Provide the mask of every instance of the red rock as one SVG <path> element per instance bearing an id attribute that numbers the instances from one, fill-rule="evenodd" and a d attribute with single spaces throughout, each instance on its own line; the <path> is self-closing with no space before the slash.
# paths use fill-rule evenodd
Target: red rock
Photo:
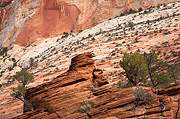
<path id="1" fill-rule="evenodd" d="M 179 85 L 168 88 L 160 95 L 154 93 L 150 91 L 152 87 L 147 87 L 144 89 L 150 92 L 154 95 L 153 101 L 148 104 L 144 104 L 141 100 L 138 107 L 135 108 L 136 99 L 133 94 L 133 90 L 138 87 L 132 87 L 124 89 L 120 89 L 106 85 L 107 81 L 103 78 L 102 72 L 100 69 L 96 69 L 94 65 L 94 61 L 92 59 L 93 55 L 89 52 L 78 55 L 72 59 L 71 64 L 69 70 L 65 73 L 59 76 L 52 81 L 38 86 L 30 89 L 29 88 L 26 94 L 26 98 L 31 101 L 34 107 L 35 107 L 35 111 L 27 112 L 13 119 L 26 118 L 36 119 L 38 118 L 47 119 L 51 118 L 55 119 L 59 118 L 68 119 L 84 119 L 85 114 L 80 111 L 81 102 L 84 100 L 90 100 L 94 102 L 94 104 L 89 114 L 92 119 L 114 119 L 118 118 L 122 119 L 127 118 L 137 118 L 146 116 L 152 118 L 174 118 L 175 114 L 177 110 L 177 104 L 173 104 L 174 102 L 172 99 L 178 94 L 173 92 L 172 96 L 169 96 L 164 93 L 170 90 L 176 90 Z M 99 83 L 104 86 L 99 87 L 97 91 L 90 92 L 89 88 L 96 79 Z M 160 105 L 160 101 L 163 101 L 165 108 L 164 112 L 161 111 Z M 92 94 L 89 97 L 88 94 Z"/>
<path id="2" fill-rule="evenodd" d="M 15 41 L 16 44 L 23 46 L 30 44 L 34 42 L 39 38 L 45 38 L 58 35 L 64 32 L 69 32 L 72 30 L 76 32 L 80 30 L 84 30 L 90 27 L 97 25 L 97 24 L 114 17 L 118 16 L 122 13 L 131 9 L 138 11 L 139 7 L 144 9 L 151 6 L 156 6 L 160 4 L 166 4 L 179 1 L 177 0 L 150 0 L 152 1 L 146 0 L 136 0 L 132 1 L 126 0 L 119 1 L 119 0 L 102 1 L 86 0 L 87 1 L 79 0 L 72 0 L 74 1 L 69 0 L 63 1 L 65 0 L 39 0 L 35 1 L 31 0 L 22 0 L 20 1 L 15 1 L 5 9 L 4 8 L 0 10 L 0 16 L 1 30 L 0 37 L 2 38 L 0 46 L 8 47 Z M 12 24 L 15 20 L 19 21 Z M 30 10 L 32 12 L 26 12 Z M 20 12 L 14 12 L 18 10 Z M 17 6 L 19 3 L 20 7 Z"/>

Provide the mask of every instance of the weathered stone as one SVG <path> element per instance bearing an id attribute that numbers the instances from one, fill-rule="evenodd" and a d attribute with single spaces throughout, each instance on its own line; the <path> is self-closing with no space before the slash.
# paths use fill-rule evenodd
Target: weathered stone
<path id="1" fill-rule="evenodd" d="M 88 28 L 96 25 L 110 18 L 113 18 L 120 15 L 122 13 L 130 10 L 131 9 L 138 11 L 139 8 L 145 9 L 151 6 L 156 6 L 162 4 L 166 4 L 179 1 L 180 0 L 132 0 L 134 1 L 126 0 L 102 0 L 98 1 L 90 0 L 59 0 L 14 0 L 11 4 L 0 10 L 0 25 L 1 23 L 0 30 L 0 47 L 8 47 L 15 42 L 17 44 L 23 46 L 31 44 L 40 38 L 45 38 L 58 35 L 64 32 L 69 32 L 72 30 L 76 32 L 80 30 L 84 30 Z M 9 0 L 7 1 L 13 1 Z"/>
<path id="2" fill-rule="evenodd" d="M 43 84 L 33 88 L 29 89 L 26 94 L 26 98 L 31 101 L 35 109 L 35 111 L 28 112 L 15 118 L 15 119 L 24 118 L 29 118 L 33 119 L 40 118 L 47 119 L 51 118 L 56 119 L 56 118 L 71 119 L 83 119 L 86 115 L 80 112 L 80 107 L 83 100 L 90 100 L 94 102 L 94 104 L 89 114 L 92 119 L 112 119 L 137 118 L 146 116 L 152 118 L 174 118 L 177 111 L 177 104 L 172 99 L 176 99 L 180 97 L 178 92 L 176 93 L 170 94 L 170 90 L 176 90 L 180 85 L 173 86 L 169 88 L 163 90 L 163 93 L 157 95 L 155 90 L 151 91 L 152 87 L 143 88 L 147 91 L 153 93 L 154 97 L 153 101 L 148 103 L 139 102 L 139 106 L 136 107 L 136 100 L 133 94 L 133 90 L 137 88 L 142 88 L 144 87 L 132 87 L 124 89 L 120 89 L 106 85 L 107 81 L 102 79 L 104 79 L 101 69 L 95 69 L 93 58 L 92 60 L 93 55 L 89 52 L 78 55 L 72 59 L 70 67 L 68 71 L 54 79 L 53 81 Z M 97 91 L 90 92 L 89 88 L 92 84 L 93 86 L 93 81 L 98 81 L 101 85 Z M 162 112 L 162 108 L 160 107 L 160 103 L 164 103 L 163 104 L 165 108 Z"/>

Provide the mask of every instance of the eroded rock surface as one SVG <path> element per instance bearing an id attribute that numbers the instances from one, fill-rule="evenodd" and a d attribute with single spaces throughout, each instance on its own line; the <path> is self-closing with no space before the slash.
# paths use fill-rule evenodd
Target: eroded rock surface
<path id="1" fill-rule="evenodd" d="M 23 46 L 31 44 L 36 41 L 40 38 L 46 38 L 51 36 L 55 36 L 63 33 L 64 32 L 69 32 L 72 30 L 78 32 L 79 30 L 83 30 L 96 25 L 110 18 L 113 18 L 120 15 L 122 13 L 130 10 L 131 9 L 138 11 L 139 7 L 144 9 L 151 6 L 156 6 L 162 4 L 166 4 L 179 1 L 180 0 L 132 0 L 134 1 L 126 0 L 99 0 L 101 1 L 88 0 L 84 1 L 84 0 L 44 0 L 14 0 L 11 4 L 5 7 L 0 10 L 0 25 L 1 23 L 0 32 L 0 39 L 1 37 L 0 47 L 10 47 L 14 42 L 19 45 Z"/>
<path id="2" fill-rule="evenodd" d="M 177 110 L 177 101 L 180 96 L 180 92 L 179 91 L 180 85 L 173 86 L 163 90 L 163 93 L 159 94 L 160 91 L 155 91 L 150 88 L 152 87 L 144 87 L 144 89 L 152 93 L 155 97 L 153 101 L 149 104 L 145 105 L 141 101 L 139 106 L 135 108 L 136 100 L 132 92 L 138 87 L 133 87 L 125 89 L 119 89 L 110 85 L 104 85 L 109 83 L 104 79 L 102 75 L 98 76 L 98 74 L 102 74 L 101 70 L 95 68 L 93 58 L 92 60 L 93 55 L 89 51 L 88 53 L 84 53 L 77 56 L 72 59 L 70 69 L 50 82 L 46 83 L 30 89 L 27 92 L 26 97 L 31 101 L 35 108 L 35 111 L 27 112 L 20 116 L 13 118 L 15 119 L 24 118 L 29 118 L 34 119 L 38 118 L 45 119 L 53 118 L 54 119 L 58 118 L 67 119 L 84 119 L 85 114 L 81 113 L 80 108 L 81 104 L 83 100 L 90 100 L 95 103 L 93 107 L 89 113 L 92 119 L 106 119 L 111 118 L 115 119 L 134 118 L 144 117 L 144 116 L 152 118 L 173 118 Z M 104 86 L 99 87 L 97 91 L 91 92 L 89 88 L 93 83 L 93 81 L 97 81 L 99 83 Z M 165 107 L 165 109 L 162 113 L 160 104 L 162 100 Z M 98 80 L 94 77 L 99 77 L 99 80 Z M 173 90 L 173 93 L 168 93 Z M 180 113 L 177 114 L 180 115 Z"/>
<path id="3" fill-rule="evenodd" d="M 180 62 L 178 53 L 180 46 L 180 38 L 179 33 L 180 29 L 179 25 L 180 21 L 180 3 L 173 4 L 169 4 L 166 6 L 162 6 L 145 10 L 137 13 L 112 19 L 104 22 L 86 30 L 78 34 L 73 33 L 74 36 L 71 35 L 67 38 L 62 38 L 62 34 L 56 37 L 52 37 L 45 39 L 41 39 L 31 45 L 27 47 L 21 47 L 15 44 L 13 48 L 7 52 L 7 56 L 0 56 L 0 72 L 2 72 L 2 77 L 0 77 L 0 84 L 3 84 L 3 86 L 0 90 L 0 113 L 1 117 L 6 119 L 14 117 L 23 113 L 23 106 L 22 102 L 17 99 L 13 99 L 10 95 L 12 92 L 11 87 L 17 87 L 18 84 L 16 82 L 12 82 L 8 83 L 13 75 L 22 69 L 18 66 L 28 67 L 30 63 L 30 59 L 33 58 L 34 62 L 38 64 L 38 67 L 34 66 L 27 70 L 34 75 L 35 82 L 27 86 L 30 87 L 34 87 L 43 83 L 48 82 L 68 70 L 71 63 L 70 60 L 73 57 L 84 52 L 93 52 L 96 56 L 92 58 L 95 59 L 95 63 L 98 69 L 95 69 L 94 70 L 93 79 L 99 80 L 100 77 L 104 74 L 104 75 L 110 84 L 116 84 L 120 81 L 127 81 L 126 77 L 124 77 L 122 73 L 123 69 L 119 66 L 119 62 L 122 57 L 124 52 L 131 52 L 140 51 L 141 53 L 145 52 L 149 52 L 149 50 L 154 49 L 161 51 L 161 58 L 169 62 L 170 63 L 174 63 L 180 66 Z M 17 62 L 17 66 L 14 68 L 12 58 L 15 58 Z M 134 23 L 134 27 L 130 28 L 127 24 L 130 22 Z M 103 70 L 103 74 L 99 71 L 98 68 Z M 157 93 L 164 96 L 165 93 L 161 93 Z M 92 97 L 90 93 L 88 93 L 88 97 Z M 107 118 L 118 118 L 113 116 Z M 175 104 L 177 104 L 176 100 L 173 99 Z M 145 11 L 149 12 L 145 14 Z M 149 23 L 147 22 L 149 19 Z"/>

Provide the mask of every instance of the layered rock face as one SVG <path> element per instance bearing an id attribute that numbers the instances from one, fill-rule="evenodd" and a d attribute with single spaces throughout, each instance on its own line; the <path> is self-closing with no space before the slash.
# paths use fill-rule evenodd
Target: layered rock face
<path id="1" fill-rule="evenodd" d="M 9 5 L 5 7 L 1 8 L 0 15 L 0 25 L 1 23 L 0 30 L 0 40 L 1 38 L 0 46 L 8 47 L 9 46 L 14 43 L 14 42 L 17 38 L 19 34 L 20 35 L 22 31 L 26 34 L 27 34 L 26 37 L 19 43 L 23 45 L 23 43 L 27 44 L 29 42 L 30 38 L 30 34 L 26 32 L 25 28 L 27 27 L 28 22 L 31 18 L 36 12 L 39 8 L 40 2 L 40 0 L 14 0 L 16 1 L 11 1 L 13 2 Z M 36 29 L 31 24 L 31 30 Z M 38 23 L 39 22 L 35 23 L 38 24 Z M 34 37 L 31 38 L 34 39 Z"/>
<path id="2" fill-rule="evenodd" d="M 144 9 L 151 6 L 156 6 L 160 4 L 165 4 L 180 1 L 178 0 L 120 0 L 122 1 L 116 0 L 72 0 L 15 0 L 12 4 L 1 9 L 0 14 L 0 18 L 1 28 L 0 37 L 1 41 L 0 43 L 0 47 L 8 47 L 14 42 L 19 45 L 24 46 L 30 44 L 34 42 L 39 38 L 43 38 L 58 35 L 64 32 L 68 32 L 72 30 L 78 32 L 79 30 L 83 30 L 93 26 L 101 22 L 113 17 L 118 16 L 122 13 L 131 9 L 137 10 L 140 8 Z"/>
<path id="3" fill-rule="evenodd" d="M 178 109 L 177 107 L 178 105 L 177 101 L 180 96 L 180 85 L 173 86 L 166 89 L 152 90 L 151 87 L 146 87 L 145 90 L 146 90 L 154 95 L 154 100 L 149 104 L 143 104 L 143 102 L 140 102 L 138 107 L 135 108 L 136 100 L 133 94 L 133 90 L 141 87 L 133 87 L 125 89 L 119 89 L 106 84 L 108 83 L 104 78 L 100 69 L 96 69 L 94 65 L 93 56 L 91 53 L 83 53 L 73 58 L 69 70 L 56 78 L 52 81 L 35 87 L 28 90 L 26 96 L 29 101 L 31 101 L 35 109 L 34 111 L 24 113 L 24 114 L 14 118 L 15 119 L 24 119 L 28 118 L 35 119 L 56 119 L 60 118 L 65 119 L 82 119 L 85 117 L 85 113 L 81 113 L 80 107 L 83 100 L 90 100 L 94 102 L 94 105 L 89 114 L 92 119 L 116 119 L 133 118 L 135 119 L 140 117 L 161 118 L 174 118 L 176 113 Z M 92 82 L 97 81 L 100 86 L 97 91 L 90 92 L 89 87 L 94 83 Z M 162 103 L 162 101 L 165 108 L 162 112 L 161 110 L 160 103 Z M 180 112 L 176 114 L 180 115 Z"/>

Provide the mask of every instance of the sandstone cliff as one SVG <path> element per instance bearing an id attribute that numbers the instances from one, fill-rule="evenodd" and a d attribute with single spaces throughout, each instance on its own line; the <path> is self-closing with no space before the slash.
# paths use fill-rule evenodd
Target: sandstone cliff
<path id="1" fill-rule="evenodd" d="M 0 84 L 3 84 L 3 86 L 0 90 L 0 118 L 10 119 L 19 115 L 23 114 L 23 105 L 21 101 L 14 99 L 10 95 L 12 87 L 16 87 L 18 84 L 15 82 L 11 82 L 11 77 L 17 72 L 21 70 L 21 67 L 13 67 L 13 63 L 12 58 L 16 59 L 18 65 L 25 67 L 30 65 L 30 58 L 33 58 L 35 63 L 36 61 L 39 67 L 33 67 L 29 69 L 29 72 L 34 74 L 35 82 L 29 85 L 29 87 L 34 87 L 43 83 L 50 81 L 61 74 L 65 72 L 69 69 L 70 61 L 75 55 L 80 54 L 84 52 L 92 52 L 97 55 L 92 59 L 95 59 L 95 63 L 98 68 L 102 69 L 104 75 L 110 84 L 116 84 L 120 80 L 125 81 L 126 79 L 121 73 L 122 69 L 119 64 L 124 52 L 132 52 L 139 51 L 142 53 L 147 52 L 151 49 L 155 49 L 161 52 L 162 59 L 166 59 L 170 63 L 175 63 L 180 65 L 179 55 L 178 55 L 180 44 L 180 38 L 179 33 L 180 29 L 179 25 L 180 17 L 180 3 L 176 4 L 169 4 L 166 6 L 162 6 L 145 10 L 134 14 L 130 14 L 126 16 L 118 17 L 104 22 L 82 32 L 76 35 L 76 34 L 71 35 L 67 38 L 61 39 L 61 35 L 55 37 L 51 37 L 44 40 L 42 39 L 27 47 L 21 47 L 15 44 L 12 49 L 8 51 L 7 56 L 0 56 L 0 72 L 2 72 L 2 77 L 0 77 Z M 135 24 L 133 29 L 126 25 L 129 21 Z M 173 99 L 173 104 L 177 104 L 177 99 L 171 98 L 169 99 Z M 96 69 L 94 74 L 98 74 L 102 71 Z M 151 11 L 146 14 L 143 13 L 146 11 Z M 138 38 L 138 42 L 134 42 L 136 38 Z M 90 33 L 93 37 L 88 37 Z M 176 92 L 176 90 L 172 90 L 170 93 L 173 91 Z M 126 34 L 123 33 L 125 29 Z M 124 94 L 127 90 L 124 90 Z M 150 23 L 146 22 L 149 20 Z M 165 93 L 159 93 L 162 94 L 167 94 Z M 171 88 L 175 89 L 174 87 Z"/>
<path id="2" fill-rule="evenodd" d="M 151 6 L 156 6 L 160 4 L 165 4 L 180 1 L 178 0 L 123 0 L 119 1 L 119 0 L 75 0 L 35 0 L 14 0 L 11 4 L 5 7 L 0 9 L 0 37 L 1 41 L 0 43 L 0 47 L 8 47 L 14 43 L 22 46 L 30 44 L 34 42 L 40 38 L 48 37 L 58 35 L 64 32 L 68 32 L 71 30 L 78 32 L 80 30 L 84 30 L 110 18 L 115 18 L 113 17 L 118 16 L 122 13 L 131 9 L 137 10 L 140 8 L 144 9 Z"/>
<path id="3" fill-rule="evenodd" d="M 177 101 L 180 96 L 180 85 L 173 86 L 166 89 L 152 90 L 151 87 L 147 87 L 144 89 L 154 94 L 155 98 L 151 103 L 145 106 L 142 102 L 138 107 L 134 108 L 136 99 L 133 94 L 133 90 L 137 89 L 135 87 L 124 89 L 120 89 L 113 87 L 109 85 L 104 85 L 108 83 L 104 78 L 100 69 L 95 69 L 94 62 L 91 58 L 94 56 L 90 53 L 84 53 L 77 56 L 72 59 L 70 68 L 67 72 L 59 76 L 52 81 L 48 83 L 43 84 L 28 90 L 26 96 L 33 104 L 35 108 L 35 111 L 27 112 L 20 116 L 13 118 L 16 119 L 28 118 L 35 119 L 53 119 L 61 118 L 64 119 L 84 119 L 85 114 L 81 113 L 80 108 L 82 100 L 90 100 L 95 103 L 93 107 L 89 113 L 92 119 L 114 119 L 135 118 L 144 117 L 144 116 L 152 118 L 167 118 L 172 119 L 177 111 Z M 95 81 L 104 86 L 99 87 L 97 91 L 92 92 L 88 89 L 93 83 Z M 162 113 L 160 104 L 162 100 L 165 107 L 165 109 Z M 177 114 L 180 115 L 180 113 Z"/>

